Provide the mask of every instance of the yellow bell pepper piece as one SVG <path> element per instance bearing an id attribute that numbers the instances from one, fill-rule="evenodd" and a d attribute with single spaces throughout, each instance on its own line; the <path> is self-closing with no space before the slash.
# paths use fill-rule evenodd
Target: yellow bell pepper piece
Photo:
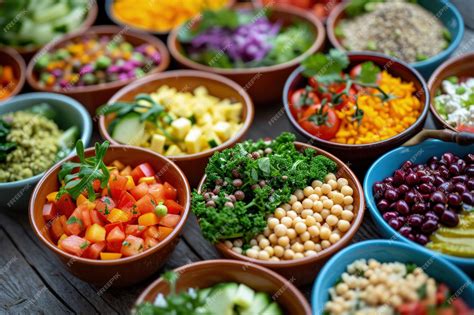
<path id="1" fill-rule="evenodd" d="M 56 191 L 57 192 L 52 192 L 48 194 L 46 198 L 47 198 L 48 202 L 54 202 L 56 199 L 58 192 Z"/>
<path id="2" fill-rule="evenodd" d="M 128 222 L 130 218 L 128 213 L 122 210 L 115 208 L 113 208 L 107 217 L 108 220 L 113 223 L 118 222 Z"/>
<path id="3" fill-rule="evenodd" d="M 150 212 L 142 215 L 138 218 L 138 224 L 144 226 L 150 226 L 155 225 L 159 223 L 159 217 L 154 213 Z"/>
<path id="4" fill-rule="evenodd" d="M 101 252 L 100 255 L 101 260 L 109 260 L 118 259 L 122 257 L 122 255 L 121 253 L 117 253 Z"/>
<path id="5" fill-rule="evenodd" d="M 94 224 L 88 227 L 85 234 L 85 238 L 89 241 L 93 243 L 99 242 L 101 241 L 105 241 L 106 237 L 106 232 L 105 228 L 98 224 L 94 223 Z"/>

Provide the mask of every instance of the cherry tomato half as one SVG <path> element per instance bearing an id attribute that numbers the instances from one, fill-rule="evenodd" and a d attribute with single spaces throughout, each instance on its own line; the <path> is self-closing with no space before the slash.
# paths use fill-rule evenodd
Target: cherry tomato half
<path id="1" fill-rule="evenodd" d="M 300 126 L 305 130 L 311 134 L 317 137 L 325 140 L 329 140 L 333 138 L 336 134 L 339 129 L 340 125 L 340 120 L 333 109 L 326 105 L 323 109 L 322 114 L 326 116 L 325 122 L 318 125 L 318 123 L 311 118 L 315 115 L 321 115 L 320 110 L 321 106 L 319 103 L 318 105 L 314 105 L 305 110 L 302 117 L 299 121 Z"/>

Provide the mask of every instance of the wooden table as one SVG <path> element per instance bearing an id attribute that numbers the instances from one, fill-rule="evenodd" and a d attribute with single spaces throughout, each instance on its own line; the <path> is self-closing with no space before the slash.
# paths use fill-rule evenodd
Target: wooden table
<path id="1" fill-rule="evenodd" d="M 158 278 L 163 270 L 172 269 L 183 265 L 202 260 L 214 259 L 220 257 L 214 247 L 202 237 L 194 215 L 189 218 L 180 241 L 165 267 L 147 280 L 135 286 L 123 289 L 93 287 L 70 274 L 56 256 L 40 243 L 31 229 L 26 211 L 14 212 L 0 208 L 0 314 L 64 314 L 68 313 L 89 314 L 128 314 L 137 296 L 153 281 Z M 254 122 L 247 138 L 273 137 L 278 135 L 283 131 L 293 131 L 281 105 L 277 104 L 263 108 L 257 108 Z M 368 239 L 381 238 L 367 212 L 363 223 L 352 242 L 357 242 Z M 465 37 L 456 54 L 465 53 L 473 50 L 474 38 L 474 31 L 466 31 Z M 366 170 L 353 165 L 351 166 L 359 175 L 361 183 Z M 309 300 L 311 290 L 311 285 L 299 288 Z M 425 126 L 432 127 L 432 121 L 430 116 Z M 97 132 L 94 139 L 98 139 Z"/>

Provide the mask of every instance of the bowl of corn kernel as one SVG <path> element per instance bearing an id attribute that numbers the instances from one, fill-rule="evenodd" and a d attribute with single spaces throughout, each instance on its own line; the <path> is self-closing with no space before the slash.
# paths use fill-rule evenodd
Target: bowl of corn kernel
<path id="1" fill-rule="evenodd" d="M 249 96 L 237 83 L 218 75 L 197 71 L 177 70 L 149 76 L 125 87 L 117 92 L 107 104 L 98 109 L 100 134 L 114 144 L 124 144 L 143 147 L 169 157 L 185 172 L 192 186 L 196 186 L 203 175 L 209 157 L 215 152 L 232 146 L 243 138 L 249 128 L 254 116 L 254 106 Z"/>

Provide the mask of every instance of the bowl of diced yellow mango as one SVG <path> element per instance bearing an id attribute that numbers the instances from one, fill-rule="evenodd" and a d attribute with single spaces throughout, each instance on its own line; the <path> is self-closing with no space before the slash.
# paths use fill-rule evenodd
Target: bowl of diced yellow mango
<path id="1" fill-rule="evenodd" d="M 244 137 L 253 120 L 254 112 L 253 103 L 244 89 L 234 82 L 222 76 L 198 71 L 178 70 L 148 76 L 133 83 L 120 90 L 103 106 L 98 109 L 100 132 L 103 138 L 114 144 L 122 144 L 143 147 L 168 157 L 175 162 L 185 173 L 191 185 L 196 186 L 203 175 L 207 162 L 212 154 L 234 145 Z"/>

